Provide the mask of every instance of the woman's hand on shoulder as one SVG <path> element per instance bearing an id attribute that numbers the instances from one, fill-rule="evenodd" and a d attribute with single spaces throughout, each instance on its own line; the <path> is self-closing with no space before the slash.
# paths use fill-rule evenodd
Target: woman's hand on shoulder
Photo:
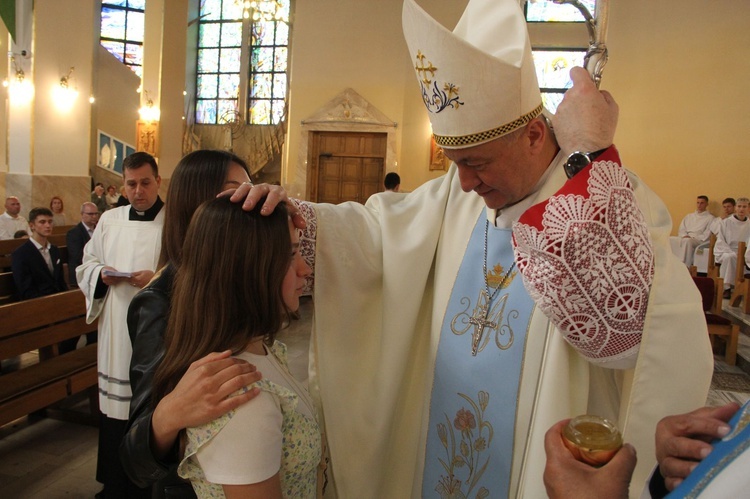
<path id="1" fill-rule="evenodd" d="M 249 401 L 261 392 L 257 386 L 241 394 L 230 396 L 243 387 L 251 385 L 262 378 L 262 374 L 256 370 L 255 366 L 243 360 L 231 356 L 231 351 L 210 354 L 192 363 L 173 391 L 157 403 L 152 419 L 152 431 L 154 451 L 157 455 L 164 456 L 173 445 L 180 430 L 185 428 L 199 426 L 215 419 Z"/>

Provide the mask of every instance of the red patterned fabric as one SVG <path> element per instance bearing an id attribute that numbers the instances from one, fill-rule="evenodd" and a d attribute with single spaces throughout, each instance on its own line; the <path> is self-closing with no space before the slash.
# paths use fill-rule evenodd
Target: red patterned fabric
<path id="1" fill-rule="evenodd" d="M 638 353 L 654 270 L 652 245 L 644 217 L 636 201 L 627 173 L 621 165 L 617 151 L 613 146 L 570 180 L 550 199 L 527 210 L 514 225 L 514 247 L 517 266 L 522 274 L 525 286 L 537 304 L 563 334 L 565 338 L 580 354 L 594 362 L 605 363 L 629 357 Z"/>

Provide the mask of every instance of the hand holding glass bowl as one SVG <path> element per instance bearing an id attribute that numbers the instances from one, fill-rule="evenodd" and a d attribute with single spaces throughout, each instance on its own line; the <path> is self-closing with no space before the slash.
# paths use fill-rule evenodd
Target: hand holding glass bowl
<path id="1" fill-rule="evenodd" d="M 581 415 L 571 420 L 563 431 L 563 442 L 577 460 L 596 467 L 602 466 L 608 462 L 622 446 L 623 442 L 621 434 L 615 425 L 607 419 L 598 416 L 588 415 Z"/>

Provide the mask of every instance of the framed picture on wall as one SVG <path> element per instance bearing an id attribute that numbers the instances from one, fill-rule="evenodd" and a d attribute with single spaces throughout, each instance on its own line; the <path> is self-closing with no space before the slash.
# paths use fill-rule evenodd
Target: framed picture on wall
<path id="1" fill-rule="evenodd" d="M 125 157 L 125 144 L 119 140 L 113 139 L 114 149 L 115 153 L 113 165 L 112 169 L 118 173 L 122 173 L 122 167 L 123 161 Z"/>
<path id="2" fill-rule="evenodd" d="M 135 152 L 135 147 L 100 130 L 98 131 L 97 152 L 97 166 L 122 174 L 122 164 L 125 157 Z"/>
<path id="3" fill-rule="evenodd" d="M 106 169 L 111 169 L 113 162 L 113 153 L 112 138 L 107 134 L 101 131 L 98 131 L 97 152 L 97 165 Z"/>
<path id="4" fill-rule="evenodd" d="M 451 162 L 445 155 L 442 147 L 438 146 L 435 141 L 433 137 L 430 138 L 431 144 L 430 160 L 429 171 L 447 171 L 448 168 Z"/>

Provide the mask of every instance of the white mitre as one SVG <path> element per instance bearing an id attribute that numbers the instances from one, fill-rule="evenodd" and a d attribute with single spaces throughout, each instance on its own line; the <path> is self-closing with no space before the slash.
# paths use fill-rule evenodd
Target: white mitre
<path id="1" fill-rule="evenodd" d="M 453 33 L 437 22 L 412 0 L 405 0 L 402 17 L 404 34 L 411 54 L 415 62 L 414 66 L 424 102 L 429 114 L 435 141 L 440 146 L 447 149 L 463 148 L 488 142 L 522 127 L 542 112 L 543 107 L 537 80 L 525 21 L 518 0 L 470 0 Z"/>

